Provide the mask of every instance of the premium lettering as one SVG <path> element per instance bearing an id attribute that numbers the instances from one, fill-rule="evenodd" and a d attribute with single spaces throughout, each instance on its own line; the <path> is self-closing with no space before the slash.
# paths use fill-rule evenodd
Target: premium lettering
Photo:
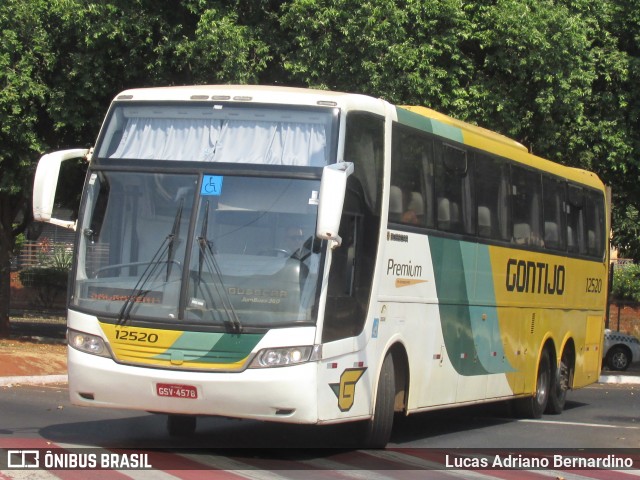
<path id="1" fill-rule="evenodd" d="M 400 263 L 396 263 L 393 259 L 389 259 L 387 267 L 387 275 L 392 274 L 397 276 L 416 277 L 422 277 L 422 265 L 412 265 L 410 261 L 408 264 Z"/>
<path id="2" fill-rule="evenodd" d="M 506 288 L 508 292 L 533 293 L 551 295 L 563 295 L 565 289 L 566 271 L 564 265 L 553 265 L 542 262 L 537 262 L 514 259 L 513 258 L 508 260 L 506 268 Z"/>

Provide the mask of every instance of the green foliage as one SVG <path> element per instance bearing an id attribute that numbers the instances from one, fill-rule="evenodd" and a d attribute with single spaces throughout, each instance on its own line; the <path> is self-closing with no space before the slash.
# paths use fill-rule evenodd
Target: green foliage
<path id="1" fill-rule="evenodd" d="M 19 278 L 24 287 L 31 288 L 35 291 L 35 295 L 39 307 L 46 308 L 52 308 L 56 299 L 66 291 L 68 279 L 68 271 L 63 270 L 53 267 L 38 267 L 34 268 L 23 269 L 19 273 Z"/>
<path id="2" fill-rule="evenodd" d="M 52 248 L 48 253 L 48 255 L 44 256 L 42 262 L 42 267 L 51 268 L 64 272 L 68 272 L 72 266 L 73 254 L 71 247 L 63 244 L 54 244 Z"/>
<path id="3" fill-rule="evenodd" d="M 26 235 L 23 233 L 19 233 L 21 234 L 16 235 L 14 243 L 14 253 L 17 254 L 22 248 L 26 241 Z"/>
<path id="4" fill-rule="evenodd" d="M 62 290 L 66 290 L 68 271 L 53 267 L 33 267 L 24 269 L 19 272 L 19 277 L 23 286 L 37 289 L 41 288 L 45 289 Z"/>
<path id="5" fill-rule="evenodd" d="M 222 12 L 213 8 L 202 9 L 193 37 L 184 39 L 176 44 L 175 52 L 178 59 L 177 64 L 183 70 L 189 70 L 194 83 L 218 83 L 232 80 L 237 83 L 257 82 L 260 73 L 273 58 L 269 52 L 269 46 L 256 35 L 256 31 L 248 26 L 239 24 L 239 12 L 235 11 Z M 197 62 L 192 61 L 197 57 Z"/>
<path id="6" fill-rule="evenodd" d="M 612 296 L 617 300 L 624 300 L 640 302 L 640 265 L 634 264 L 620 266 L 615 268 L 612 289 Z"/>
<path id="7" fill-rule="evenodd" d="M 38 301 L 41 307 L 50 308 L 53 304 L 57 296 L 66 291 L 67 287 L 69 272 L 72 266 L 72 249 L 66 245 L 60 244 L 50 244 L 47 239 L 43 239 L 40 250 L 37 253 L 38 265 L 20 270 L 19 275 L 20 280 L 24 287 L 31 288 L 35 290 Z"/>
<path id="8" fill-rule="evenodd" d="M 458 0 L 442 0 L 434 2 L 412 1 L 399 2 L 392 0 L 353 2 L 346 0 L 330 0 L 324 1 L 294 0 L 283 5 L 280 24 L 286 39 L 287 48 L 282 54 L 285 71 L 298 83 L 315 87 L 360 92 L 383 97 L 393 102 L 429 104 L 436 106 L 449 106 L 455 103 L 469 78 L 471 65 L 458 46 L 466 34 L 464 13 Z"/>

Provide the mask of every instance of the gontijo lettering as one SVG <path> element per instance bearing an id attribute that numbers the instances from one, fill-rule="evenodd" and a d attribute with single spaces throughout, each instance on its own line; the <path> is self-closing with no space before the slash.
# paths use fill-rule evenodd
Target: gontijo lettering
<path id="1" fill-rule="evenodd" d="M 511 258 L 507 261 L 506 272 L 506 288 L 508 292 L 533 293 L 553 295 L 563 295 L 565 287 L 566 271 L 564 265 L 551 265 L 547 263 L 521 260 Z"/>

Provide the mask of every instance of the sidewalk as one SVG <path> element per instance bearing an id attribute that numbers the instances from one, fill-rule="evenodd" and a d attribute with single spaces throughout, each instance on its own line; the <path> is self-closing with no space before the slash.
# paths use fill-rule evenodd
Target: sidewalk
<path id="1" fill-rule="evenodd" d="M 610 371 L 607 367 L 603 368 L 598 383 L 615 384 L 640 384 L 640 362 L 632 364 L 626 371 Z"/>
<path id="2" fill-rule="evenodd" d="M 66 333 L 66 326 L 64 318 L 40 318 L 36 319 L 25 317 L 16 318 L 12 317 L 11 324 L 10 339 L 0 339 L 0 387 L 6 387 L 19 384 L 40 385 L 67 382 Z"/>

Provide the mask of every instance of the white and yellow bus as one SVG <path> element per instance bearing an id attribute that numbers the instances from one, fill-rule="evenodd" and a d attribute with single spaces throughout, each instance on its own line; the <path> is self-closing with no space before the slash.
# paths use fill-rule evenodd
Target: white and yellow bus
<path id="1" fill-rule="evenodd" d="M 510 399 L 522 415 L 534 417 L 563 411 L 567 391 L 596 382 L 600 371 L 607 284 L 609 229 L 604 185 L 594 174 L 537 158 L 515 141 L 421 107 L 401 107 L 363 95 L 288 88 L 240 86 L 196 86 L 128 90 L 114 98 L 94 149 L 56 152 L 41 158 L 34 185 L 34 217 L 63 225 L 51 215 L 60 162 L 85 155 L 89 164 L 77 226 L 77 241 L 68 302 L 68 360 L 70 401 L 75 405 L 143 410 L 168 414 L 169 434 L 188 434 L 196 428 L 196 416 L 209 415 L 303 424 L 362 421 L 363 445 L 382 448 L 389 441 L 394 415 Z"/>

